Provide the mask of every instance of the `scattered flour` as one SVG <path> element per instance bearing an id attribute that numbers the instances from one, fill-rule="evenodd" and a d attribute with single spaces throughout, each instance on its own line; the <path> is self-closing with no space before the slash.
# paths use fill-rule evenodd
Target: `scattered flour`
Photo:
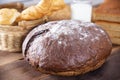
<path id="1" fill-rule="evenodd" d="M 97 31 L 100 30 L 101 33 L 104 33 L 104 31 L 100 29 L 97 28 L 95 24 L 94 23 L 84 22 L 77 21 L 71 20 L 63 20 L 58 22 L 57 23 L 52 25 L 54 27 L 51 27 L 49 32 L 45 34 L 47 35 L 44 36 L 49 37 L 51 37 L 53 39 L 59 39 L 60 35 L 62 34 L 67 35 L 71 35 L 75 33 L 75 30 L 78 30 L 79 34 L 83 36 L 83 37 L 78 38 L 81 40 L 87 40 L 85 39 L 91 36 L 91 33 L 84 32 L 87 30 L 87 28 L 92 27 Z M 94 38 L 90 40 L 92 41 L 99 40 L 100 34 L 94 34 L 97 36 Z M 64 41 L 58 41 L 58 44 L 62 44 L 66 41 L 62 42 Z M 84 29 L 83 31 L 83 27 L 86 27 L 86 30 Z M 48 24 L 49 26 L 49 23 Z"/>
<path id="2" fill-rule="evenodd" d="M 58 44 L 62 44 L 62 41 L 58 41 Z"/>
<path id="3" fill-rule="evenodd" d="M 94 40 L 99 40 L 99 37 L 97 35 L 96 37 L 91 39 L 92 42 L 96 41 Z"/>

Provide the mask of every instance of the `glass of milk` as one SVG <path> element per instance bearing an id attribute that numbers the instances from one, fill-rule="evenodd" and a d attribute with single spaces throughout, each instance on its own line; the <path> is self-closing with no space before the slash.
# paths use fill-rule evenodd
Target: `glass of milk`
<path id="1" fill-rule="evenodd" d="M 80 20 L 84 22 L 91 22 L 92 10 L 92 4 L 91 0 L 72 0 L 71 7 L 71 19 L 76 20 Z"/>

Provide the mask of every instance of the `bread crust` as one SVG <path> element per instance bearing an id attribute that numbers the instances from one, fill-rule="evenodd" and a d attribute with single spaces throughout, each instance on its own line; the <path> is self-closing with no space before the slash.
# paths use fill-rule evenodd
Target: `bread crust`
<path id="1" fill-rule="evenodd" d="M 39 68 L 35 68 L 38 70 L 43 73 L 55 75 L 64 76 L 76 76 L 81 74 L 81 75 L 86 73 L 97 69 L 101 67 L 105 61 L 106 60 L 101 60 L 101 61 L 96 64 L 98 65 L 92 66 L 94 67 L 88 66 L 83 68 L 79 68 L 81 69 L 75 71 L 71 71 L 59 72 L 46 71 L 38 67 Z"/>

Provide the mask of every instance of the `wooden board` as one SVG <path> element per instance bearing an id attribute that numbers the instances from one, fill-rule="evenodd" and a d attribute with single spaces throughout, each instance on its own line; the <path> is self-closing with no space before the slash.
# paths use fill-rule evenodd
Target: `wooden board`
<path id="1" fill-rule="evenodd" d="M 7 64 L 12 62 L 23 58 L 22 55 L 22 53 L 12 53 L 8 52 L 0 51 L 0 66 L 3 65 Z"/>
<path id="2" fill-rule="evenodd" d="M 19 58 L 17 57 L 16 59 L 15 58 L 13 62 L 10 62 L 6 64 L 0 66 L 0 80 L 120 80 L 120 47 L 116 47 L 118 48 L 114 48 L 112 51 L 112 54 L 111 55 L 107 60 L 105 64 L 100 68 L 94 71 L 90 72 L 86 74 L 73 77 L 67 77 L 55 76 L 39 73 L 41 72 L 37 71 L 33 68 L 25 61 L 24 61 L 21 56 L 21 60 L 19 56 Z M 16 60 L 17 58 L 19 59 L 17 60 Z M 0 60 L 1 62 L 1 57 Z M 18 55 L 17 53 L 16 55 Z"/>

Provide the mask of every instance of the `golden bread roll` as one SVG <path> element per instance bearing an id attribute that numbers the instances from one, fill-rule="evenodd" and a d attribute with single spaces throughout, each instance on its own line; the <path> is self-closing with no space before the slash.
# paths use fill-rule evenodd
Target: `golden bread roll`
<path id="1" fill-rule="evenodd" d="M 15 9 L 11 9 L 3 8 L 5 9 L 0 9 L 0 24 L 5 25 L 10 25 L 14 23 L 16 19 L 20 16 L 20 13 Z"/>
<path id="2" fill-rule="evenodd" d="M 18 22 L 18 25 L 25 28 L 30 28 L 31 27 L 38 26 L 40 24 L 51 21 L 60 20 L 66 20 L 70 19 L 71 13 L 69 4 L 68 6 L 67 4 L 64 8 L 53 12 L 51 15 L 42 17 L 42 18 L 34 20 L 28 20 L 30 21 L 26 20 L 23 20 Z"/>
<path id="3" fill-rule="evenodd" d="M 65 6 L 64 0 L 41 0 L 37 5 L 29 7 L 22 12 L 20 18 L 20 19 L 25 20 L 34 20 L 39 19 L 46 15 L 49 15 L 53 12 L 60 9 L 64 8 Z"/>

